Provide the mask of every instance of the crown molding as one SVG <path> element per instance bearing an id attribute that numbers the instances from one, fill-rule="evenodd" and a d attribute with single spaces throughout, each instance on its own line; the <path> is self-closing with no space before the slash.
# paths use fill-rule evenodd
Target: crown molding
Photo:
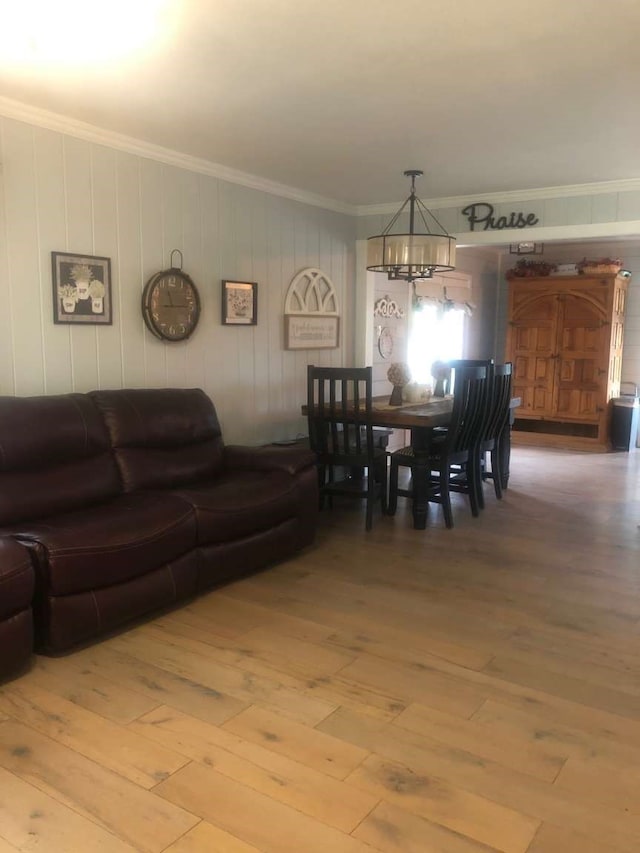
<path id="1" fill-rule="evenodd" d="M 295 201 L 352 216 L 356 214 L 355 206 L 224 166 L 214 162 L 188 155 L 58 114 L 0 96 L 0 116 L 12 119 L 82 139 L 91 143 L 110 147 L 124 152 L 216 178 L 232 183 Z"/>
<path id="2" fill-rule="evenodd" d="M 217 163 L 185 154 L 27 104 L 0 96 L 0 116 L 12 119 L 82 139 L 94 144 L 103 145 L 131 154 L 216 178 L 263 192 L 346 215 L 363 216 L 395 213 L 402 202 L 371 205 L 352 205 L 227 167 Z M 640 177 L 623 180 L 457 196 L 423 199 L 426 206 L 432 209 L 461 208 L 475 202 L 486 202 L 494 204 L 634 191 L 640 191 Z"/>
<path id="3" fill-rule="evenodd" d="M 462 208 L 475 202 L 485 202 L 494 204 L 594 195 L 632 191 L 640 191 L 640 177 L 622 180 L 520 190 L 426 199 L 421 199 L 427 207 L 434 210 L 440 210 L 448 208 Z M 356 206 L 356 215 L 363 216 L 395 213 L 403 202 Z"/>

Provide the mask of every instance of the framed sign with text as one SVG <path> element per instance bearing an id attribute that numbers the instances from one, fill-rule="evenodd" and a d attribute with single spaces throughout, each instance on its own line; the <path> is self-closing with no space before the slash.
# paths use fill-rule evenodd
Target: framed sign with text
<path id="1" fill-rule="evenodd" d="M 318 314 L 285 314 L 284 344 L 286 350 L 326 349 L 339 347 L 339 315 Z"/>

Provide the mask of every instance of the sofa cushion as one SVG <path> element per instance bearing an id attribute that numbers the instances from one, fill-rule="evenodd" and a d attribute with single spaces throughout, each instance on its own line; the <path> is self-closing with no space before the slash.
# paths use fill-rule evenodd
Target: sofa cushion
<path id="1" fill-rule="evenodd" d="M 18 397 L 0 397 L 0 526 L 28 519 L 40 518 L 106 500 L 121 493 L 122 489 L 117 468 L 110 449 L 108 436 L 100 414 L 90 399 L 81 393 L 56 396 Z"/>
<path id="2" fill-rule="evenodd" d="M 214 405 L 201 389 L 125 389 L 109 391 L 95 391 L 90 394 L 104 417 L 126 492 L 144 489 L 170 488 L 210 478 L 221 471 L 224 446 Z"/>
<path id="3" fill-rule="evenodd" d="M 34 573 L 29 553 L 19 542 L 7 537 L 0 537 L 0 622 L 24 610 L 30 608 L 34 590 Z"/>
<path id="4" fill-rule="evenodd" d="M 40 577 L 47 595 L 65 595 L 113 585 L 158 569 L 196 546 L 196 531 L 194 514 L 190 504 L 171 494 L 148 493 L 144 494 L 121 495 L 105 504 L 52 517 L 39 522 L 21 525 L 16 535 L 33 549 L 37 558 Z"/>
<path id="5" fill-rule="evenodd" d="M 197 526 L 198 543 L 202 545 L 236 540 L 263 531 L 297 515 L 298 507 L 298 494 L 295 480 L 289 474 L 279 471 L 264 472 L 246 471 L 230 471 L 216 478 L 213 482 L 180 490 L 175 493 L 194 507 Z"/>

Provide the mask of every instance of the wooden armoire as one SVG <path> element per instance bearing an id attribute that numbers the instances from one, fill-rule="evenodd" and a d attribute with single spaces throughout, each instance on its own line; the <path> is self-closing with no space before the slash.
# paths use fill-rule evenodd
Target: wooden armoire
<path id="1" fill-rule="evenodd" d="M 521 406 L 515 411 L 514 442 L 573 448 L 608 450 L 610 445 L 611 398 L 619 394 L 620 388 L 624 315 L 628 277 L 617 274 L 515 278 L 509 281 L 509 306 L 506 360 L 514 362 L 513 396 L 521 398 Z"/>

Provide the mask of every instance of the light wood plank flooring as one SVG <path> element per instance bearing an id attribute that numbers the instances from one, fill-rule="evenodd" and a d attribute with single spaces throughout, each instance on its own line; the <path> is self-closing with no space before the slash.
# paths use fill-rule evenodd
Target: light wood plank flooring
<path id="1" fill-rule="evenodd" d="M 640 453 L 599 455 L 516 448 L 513 454 L 511 487 L 501 503 L 486 486 L 487 509 L 473 520 L 462 496 L 454 496 L 455 529 L 445 530 L 440 507 L 431 508 L 427 531 L 413 531 L 406 501 L 393 519 L 378 517 L 367 535 L 361 505 L 340 505 L 322 514 L 317 545 L 290 561 L 215 591 L 190 604 L 87 648 L 57 659 L 36 656 L 30 671 L 0 688 L 0 851 L 199 853 L 490 853 L 639 853 L 640 842 Z"/>

